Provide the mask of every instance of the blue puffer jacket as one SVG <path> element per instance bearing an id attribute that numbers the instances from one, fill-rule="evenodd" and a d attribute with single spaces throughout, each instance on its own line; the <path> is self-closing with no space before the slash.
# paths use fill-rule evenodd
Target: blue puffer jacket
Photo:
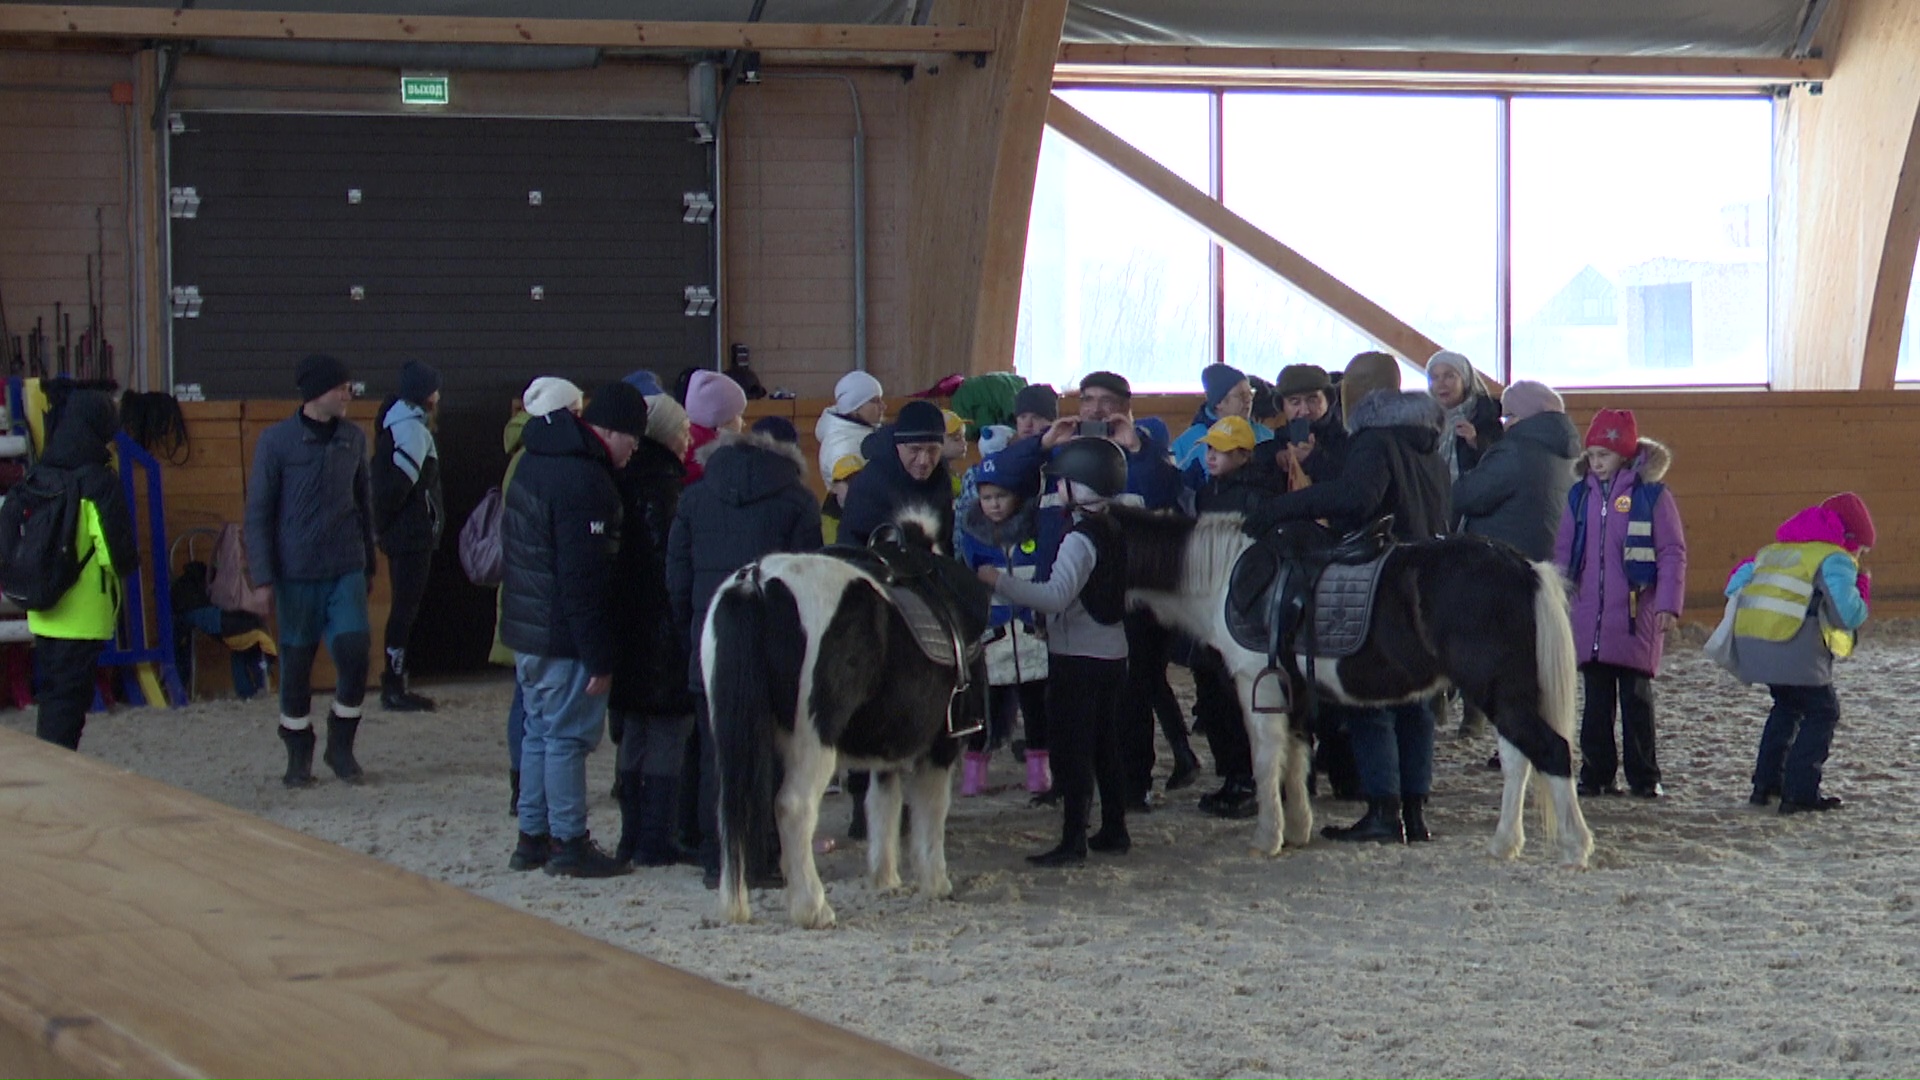
<path id="1" fill-rule="evenodd" d="M 1040 566 L 1037 533 L 1037 500 L 1029 500 L 1013 517 L 997 525 L 989 521 L 977 503 L 963 517 L 960 528 L 961 540 L 960 556 L 970 570 L 992 566 L 1026 580 L 1033 580 Z M 989 626 L 999 628 L 1017 616 L 1031 624 L 1034 617 L 1030 610 L 1013 606 L 1010 602 L 996 595 L 990 608 Z"/>
<path id="2" fill-rule="evenodd" d="M 245 531 L 249 577 L 259 586 L 285 579 L 324 580 L 364 571 L 371 580 L 376 570 L 367 439 L 358 426 L 342 418 L 327 441 L 297 413 L 263 432 L 257 446 L 247 492 Z"/>

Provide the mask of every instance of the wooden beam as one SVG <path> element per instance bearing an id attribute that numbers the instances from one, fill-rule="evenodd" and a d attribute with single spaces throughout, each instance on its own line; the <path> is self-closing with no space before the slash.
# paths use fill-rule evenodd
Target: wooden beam
<path id="1" fill-rule="evenodd" d="M 8 868 L 8 888 L 0 893 L 0 1065 L 7 1075 L 136 1076 L 508 1076 L 953 1077 L 949 1069 L 462 890 L 7 729 L 0 732 L 0 857 Z M 11 1052 L 24 1044 L 44 1051 L 24 1060 Z"/>
<path id="2" fill-rule="evenodd" d="M 1277 240 L 1055 95 L 1048 104 L 1047 124 L 1213 235 L 1222 243 L 1256 261 L 1364 335 L 1420 368 L 1441 346 L 1291 248 Z"/>
<path id="3" fill-rule="evenodd" d="M 929 16 L 936 25 L 963 24 L 993 28 L 997 48 L 983 67 L 960 62 L 922 71 L 910 87 L 914 192 L 909 235 L 909 362 L 920 385 L 953 372 L 1007 371 L 1012 366 L 1029 218 L 1054 64 L 1068 0 L 938 0 Z"/>
<path id="4" fill-rule="evenodd" d="M 1186 72 L 1190 82 L 1301 78 L 1372 81 L 1388 75 L 1399 84 L 1499 83 L 1503 84 L 1656 82 L 1760 85 L 1823 80 L 1831 73 L 1831 63 L 1821 58 L 1579 55 L 1259 48 L 1069 43 L 1060 48 L 1058 73 L 1064 82 L 1137 77 L 1146 69 L 1169 79 Z"/>
<path id="5" fill-rule="evenodd" d="M 1904 0 L 1853 0 L 1846 4 L 1833 58 L 1834 72 L 1819 95 L 1796 93 L 1781 106 L 1776 149 L 1773 335 L 1773 386 L 1782 389 L 1891 389 L 1893 382 L 1916 248 L 1920 246 L 1920 68 L 1912 60 L 1920 51 L 1920 7 Z"/>
<path id="6" fill-rule="evenodd" d="M 838 25 L 781 23 L 654 22 L 574 19 L 527 19 L 450 16 L 338 14 L 266 11 L 40 5 L 0 3 L 0 34 L 37 34 L 154 39 L 229 39 L 583 46 L 685 50 L 823 51 L 926 54 L 991 52 L 995 44 L 990 30 L 971 26 Z"/>

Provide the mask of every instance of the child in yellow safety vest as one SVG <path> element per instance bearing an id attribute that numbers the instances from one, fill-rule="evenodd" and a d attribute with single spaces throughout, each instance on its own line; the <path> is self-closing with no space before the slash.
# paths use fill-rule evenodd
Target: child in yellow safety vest
<path id="1" fill-rule="evenodd" d="M 1733 669 L 1744 682 L 1766 684 L 1774 700 L 1757 751 L 1750 803 L 1763 806 L 1778 795 L 1780 814 L 1834 810 L 1842 805 L 1842 798 L 1821 794 L 1822 774 L 1840 714 L 1832 683 L 1832 662 L 1851 654 L 1855 632 L 1867 619 L 1871 581 L 1858 562 L 1875 541 L 1874 523 L 1863 500 L 1847 491 L 1801 511 L 1779 526 L 1775 540 L 1734 571 L 1724 593 L 1733 600 Z"/>
<path id="2" fill-rule="evenodd" d="M 116 635 L 123 593 L 122 578 L 134 570 L 137 556 L 133 521 L 110 461 L 109 446 L 118 427 L 110 398 L 96 390 L 72 394 L 34 472 L 49 481 L 72 483 L 80 499 L 74 556 L 81 569 L 77 581 L 49 608 L 28 611 L 39 674 L 37 736 L 76 751 L 94 695 L 94 675 L 101 653 Z"/>

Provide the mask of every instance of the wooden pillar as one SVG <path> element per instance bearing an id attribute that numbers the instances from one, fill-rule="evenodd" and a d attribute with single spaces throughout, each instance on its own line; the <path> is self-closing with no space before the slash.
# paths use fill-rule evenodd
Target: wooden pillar
<path id="1" fill-rule="evenodd" d="M 1799 87 L 1781 106 L 1776 155 L 1773 385 L 1783 389 L 1891 389 L 1920 232 L 1920 64 L 1920 6 L 1904 0 L 1852 0 L 1834 13 L 1844 19 L 1836 34 L 1833 73 L 1817 95 Z"/>
<path id="2" fill-rule="evenodd" d="M 936 0 L 929 20 L 936 26 L 991 27 L 996 47 L 978 66 L 972 58 L 955 56 L 920 69 L 910 89 L 909 110 L 914 164 L 909 244 L 909 355 L 905 366 L 920 386 L 947 374 L 1010 370 L 1012 365 L 1028 224 L 1054 64 L 1064 23 L 1066 0 Z"/>

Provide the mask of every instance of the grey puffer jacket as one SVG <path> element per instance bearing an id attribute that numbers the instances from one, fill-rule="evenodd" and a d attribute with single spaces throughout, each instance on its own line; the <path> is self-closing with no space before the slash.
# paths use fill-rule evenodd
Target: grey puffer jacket
<path id="1" fill-rule="evenodd" d="M 339 420 L 329 441 L 296 414 L 264 431 L 257 445 L 247 492 L 245 531 L 249 576 L 257 586 L 284 580 L 324 580 L 364 571 L 370 579 L 376 571 L 367 440 L 360 427 L 345 419 Z"/>
<path id="2" fill-rule="evenodd" d="M 1487 449 L 1475 468 L 1461 474 L 1452 486 L 1452 510 L 1462 521 L 1462 531 L 1507 542 L 1535 562 L 1553 559 L 1555 534 L 1575 477 L 1575 461 L 1581 456 L 1580 436 L 1566 414 L 1548 411 L 1514 423 L 1502 438 Z"/>

